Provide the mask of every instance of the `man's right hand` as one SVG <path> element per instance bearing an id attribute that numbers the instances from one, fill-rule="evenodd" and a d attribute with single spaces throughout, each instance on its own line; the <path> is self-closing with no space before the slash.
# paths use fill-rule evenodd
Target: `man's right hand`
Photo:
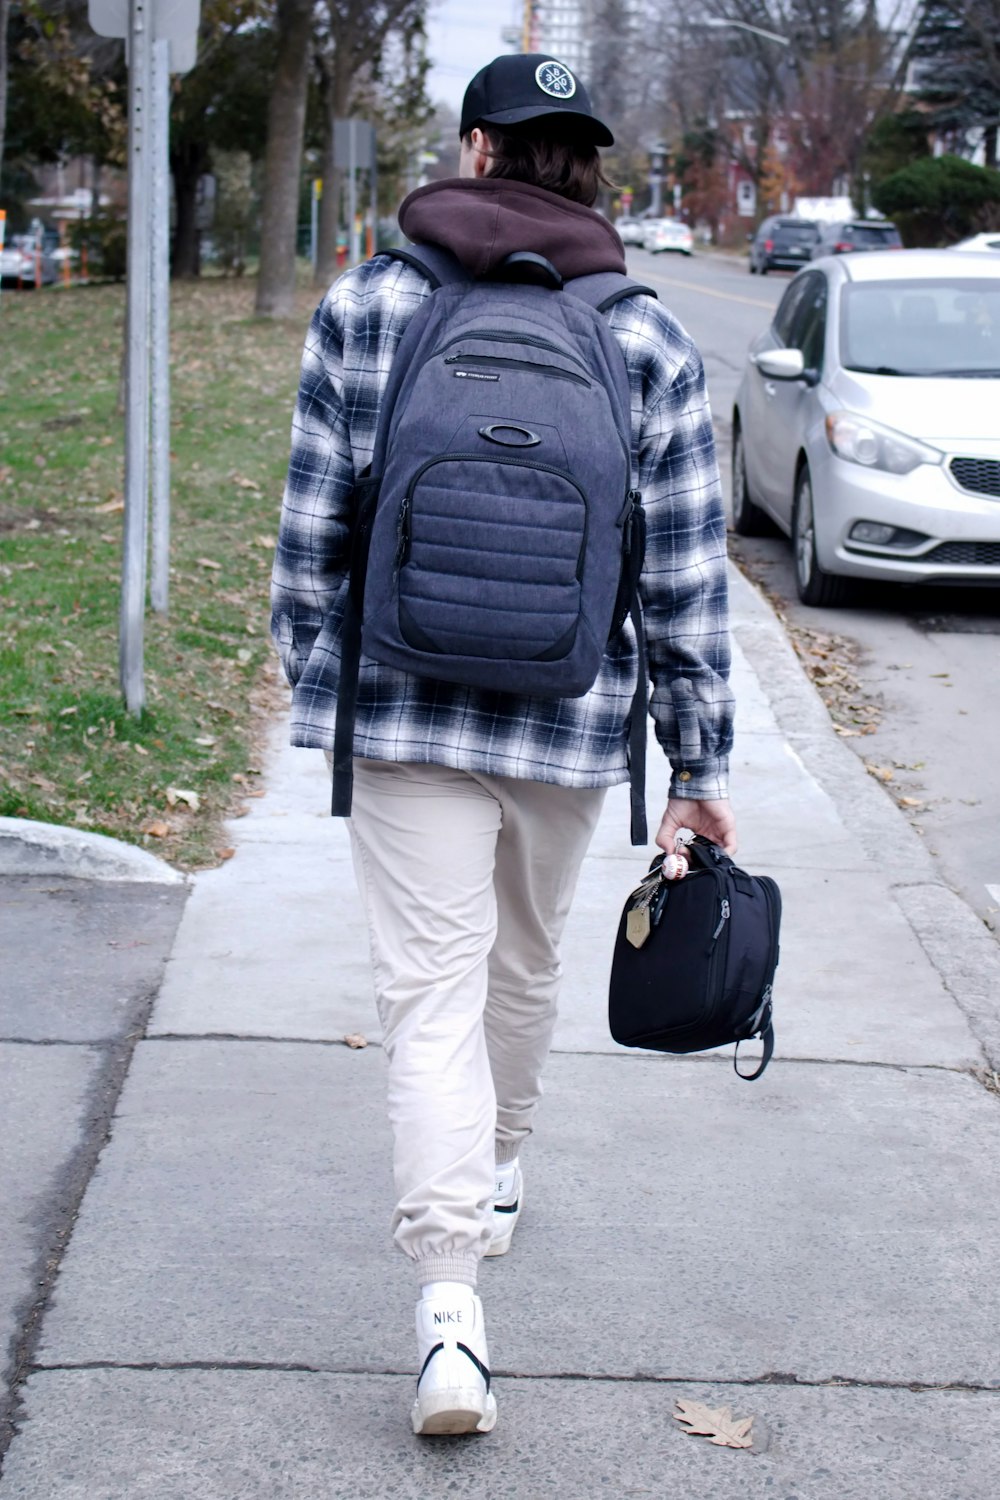
<path id="1" fill-rule="evenodd" d="M 679 828 L 688 828 L 717 844 L 729 855 L 735 854 L 737 846 L 735 819 L 728 800 L 701 800 L 678 798 L 670 798 L 654 842 L 669 855 L 679 851 L 675 850 L 674 837 Z"/>

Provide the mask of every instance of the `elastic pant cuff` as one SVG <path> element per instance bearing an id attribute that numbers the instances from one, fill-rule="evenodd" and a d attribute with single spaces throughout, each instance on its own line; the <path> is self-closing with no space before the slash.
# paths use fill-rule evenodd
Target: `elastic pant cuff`
<path id="1" fill-rule="evenodd" d="M 454 1281 L 476 1288 L 479 1259 L 475 1254 L 441 1254 L 422 1257 L 414 1261 L 421 1285 L 441 1281 Z"/>
<path id="2" fill-rule="evenodd" d="M 519 1143 L 502 1143 L 498 1141 L 495 1145 L 495 1161 L 497 1166 L 503 1166 L 516 1159 L 519 1154 Z"/>

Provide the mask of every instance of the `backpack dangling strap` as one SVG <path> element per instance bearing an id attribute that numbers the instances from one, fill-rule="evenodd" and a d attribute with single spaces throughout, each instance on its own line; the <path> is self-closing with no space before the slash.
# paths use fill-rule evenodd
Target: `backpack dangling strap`
<path id="1" fill-rule="evenodd" d="M 637 644 L 637 680 L 628 722 L 628 755 L 630 790 L 630 834 L 632 846 L 646 845 L 648 838 L 645 799 L 645 783 L 648 709 L 648 668 L 639 584 L 645 551 L 646 526 L 640 493 L 636 490 L 631 493 L 632 506 L 626 524 L 626 533 L 629 609 Z"/>
<path id="2" fill-rule="evenodd" d="M 334 741 L 331 815 L 337 817 L 350 817 L 352 808 L 354 735 L 361 650 L 363 598 L 372 528 L 380 481 L 366 470 L 356 489 L 348 586 L 340 642 L 340 669 L 337 696 Z"/>
<path id="3" fill-rule="evenodd" d="M 444 247 L 432 244 L 407 244 L 407 246 L 380 251 L 379 255 L 412 265 L 426 276 L 435 291 L 446 285 L 469 283 L 473 279 L 455 255 Z"/>

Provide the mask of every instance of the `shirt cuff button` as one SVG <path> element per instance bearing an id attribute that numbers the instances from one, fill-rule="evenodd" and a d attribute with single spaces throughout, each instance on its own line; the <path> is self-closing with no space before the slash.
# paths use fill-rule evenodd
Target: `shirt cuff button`
<path id="1" fill-rule="evenodd" d="M 692 773 L 688 770 L 685 770 L 678 773 L 678 780 L 682 782 L 690 782 Z"/>

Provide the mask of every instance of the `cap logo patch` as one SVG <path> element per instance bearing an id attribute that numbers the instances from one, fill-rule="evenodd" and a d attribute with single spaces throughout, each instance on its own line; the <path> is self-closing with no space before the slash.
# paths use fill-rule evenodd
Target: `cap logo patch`
<path id="1" fill-rule="evenodd" d="M 535 71 L 535 79 L 540 89 L 549 96 L 560 99 L 569 99 L 576 93 L 576 80 L 570 71 L 562 64 L 555 61 L 545 61 Z"/>

